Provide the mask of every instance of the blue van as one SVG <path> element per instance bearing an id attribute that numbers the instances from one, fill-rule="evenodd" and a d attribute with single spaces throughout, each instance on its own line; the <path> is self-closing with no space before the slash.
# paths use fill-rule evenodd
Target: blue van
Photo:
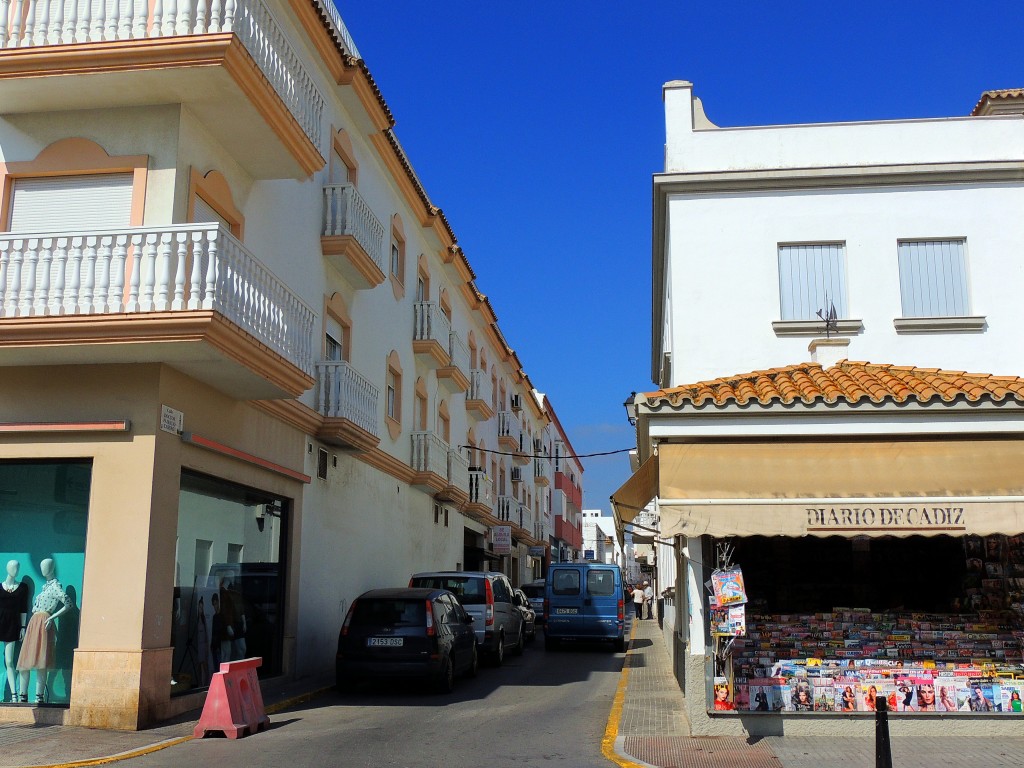
<path id="1" fill-rule="evenodd" d="M 545 650 L 552 650 L 564 639 L 589 640 L 607 640 L 613 642 L 615 651 L 625 651 L 624 622 L 625 607 L 621 572 L 618 566 L 593 563 L 556 563 L 549 566 L 545 584 Z"/>

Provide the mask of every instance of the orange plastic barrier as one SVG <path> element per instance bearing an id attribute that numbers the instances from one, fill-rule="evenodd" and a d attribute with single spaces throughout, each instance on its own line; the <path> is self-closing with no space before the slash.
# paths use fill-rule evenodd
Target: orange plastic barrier
<path id="1" fill-rule="evenodd" d="M 194 731 L 194 738 L 203 738 L 209 731 L 221 731 L 227 738 L 234 739 L 266 729 L 270 721 L 264 710 L 264 706 L 256 670 L 262 663 L 261 656 L 242 660 L 222 663 L 219 671 L 213 675 L 201 717 Z"/>

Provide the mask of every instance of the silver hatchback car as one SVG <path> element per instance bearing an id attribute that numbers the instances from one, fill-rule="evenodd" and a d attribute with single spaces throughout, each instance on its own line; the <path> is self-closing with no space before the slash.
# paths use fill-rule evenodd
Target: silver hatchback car
<path id="1" fill-rule="evenodd" d="M 526 641 L 524 621 L 521 613 L 513 600 L 513 588 L 508 578 L 502 573 L 478 571 L 443 571 L 418 573 L 410 577 L 409 586 L 448 590 L 455 595 L 465 610 L 473 619 L 473 625 L 479 649 L 486 654 L 495 666 L 502 665 L 507 650 L 516 655 L 522 654 Z"/>

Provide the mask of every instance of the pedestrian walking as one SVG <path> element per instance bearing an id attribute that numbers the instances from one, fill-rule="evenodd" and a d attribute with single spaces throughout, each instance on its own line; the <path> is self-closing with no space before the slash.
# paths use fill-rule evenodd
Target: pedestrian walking
<path id="1" fill-rule="evenodd" d="M 636 619 L 643 619 L 644 599 L 644 591 L 642 586 L 638 584 L 633 589 L 632 594 L 635 610 Z"/>
<path id="2" fill-rule="evenodd" d="M 650 620 L 652 618 L 654 595 L 653 589 L 650 585 L 649 581 L 644 581 L 644 603 L 646 607 L 646 619 Z"/>

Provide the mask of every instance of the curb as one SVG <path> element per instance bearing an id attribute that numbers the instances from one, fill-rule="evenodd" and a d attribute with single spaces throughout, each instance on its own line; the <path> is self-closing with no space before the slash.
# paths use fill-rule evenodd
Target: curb
<path id="1" fill-rule="evenodd" d="M 622 768 L 653 768 L 647 763 L 639 762 L 624 753 L 621 748 L 623 738 L 618 735 L 630 670 L 628 661 L 633 652 L 632 643 L 637 625 L 635 620 L 631 622 L 630 642 L 625 661 L 609 715 L 604 735 L 601 742 L 601 751 L 606 758 Z"/>

